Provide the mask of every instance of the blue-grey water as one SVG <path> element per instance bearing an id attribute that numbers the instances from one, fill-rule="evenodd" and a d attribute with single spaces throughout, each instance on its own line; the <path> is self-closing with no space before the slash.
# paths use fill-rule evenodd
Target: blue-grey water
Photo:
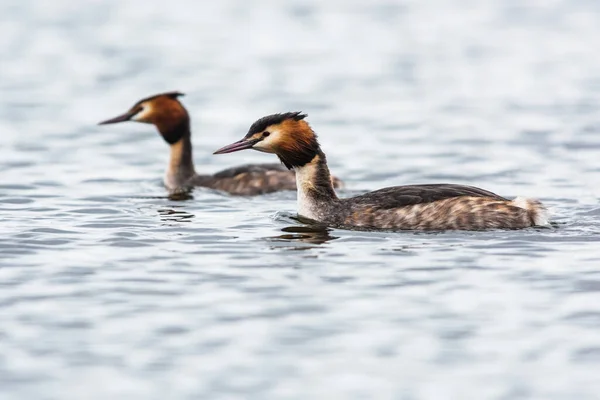
<path id="1" fill-rule="evenodd" d="M 600 2 L 589 0 L 386 0 L 308 1 L 3 0 L 0 7 L 0 393 L 2 399 L 600 399 Z M 255 119 L 274 112 L 303 110 L 317 131 L 333 172 L 347 181 L 342 196 L 397 184 L 447 182 L 476 185 L 507 196 L 538 197 L 552 209 L 554 228 L 517 231 L 425 233 L 376 233 L 310 229 L 294 219 L 295 192 L 281 193 L 248 199 L 198 189 L 190 201 L 170 201 L 161 185 L 168 150 L 152 126 L 132 123 L 98 128 L 96 122 L 120 114 L 140 98 L 166 90 L 181 90 L 193 120 L 196 167 L 205 174 L 245 162 L 276 162 L 275 156 L 250 151 L 223 156 L 210 156 L 215 149 L 240 138 Z"/>

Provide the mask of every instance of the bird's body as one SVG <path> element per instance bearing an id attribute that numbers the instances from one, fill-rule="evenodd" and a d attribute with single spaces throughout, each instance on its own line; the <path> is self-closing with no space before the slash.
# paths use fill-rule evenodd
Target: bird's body
<path id="1" fill-rule="evenodd" d="M 152 96 L 138 101 L 127 113 L 100 123 L 107 124 L 129 121 L 134 121 L 154 124 L 163 138 L 170 146 L 170 157 L 163 182 L 166 188 L 171 192 L 187 191 L 195 187 L 204 187 L 226 192 L 230 194 L 251 196 L 286 190 L 296 190 L 296 184 L 295 173 L 278 164 L 252 164 L 240 166 L 224 170 L 215 174 L 198 174 L 194 166 L 190 124 L 190 119 L 187 111 L 178 99 L 182 94 L 178 92 L 169 92 Z M 333 177 L 333 184 L 337 187 L 341 186 L 341 181 Z"/>
<path id="2" fill-rule="evenodd" d="M 327 166 L 322 161 L 321 155 L 317 155 L 311 163 L 297 169 L 298 201 L 298 213 L 303 216 L 332 226 L 371 229 L 400 230 L 404 229 L 419 230 L 477 230 L 499 228 L 519 229 L 535 225 L 543 219 L 543 213 L 538 212 L 541 204 L 534 200 L 518 198 L 512 201 L 485 190 L 469 186 L 450 184 L 433 184 L 398 186 L 385 188 L 350 198 L 342 199 L 333 196 L 327 185 L 322 183 L 327 174 L 324 170 Z"/>
<path id="3" fill-rule="evenodd" d="M 277 191 L 296 190 L 296 180 L 294 175 L 290 175 L 288 170 L 279 164 L 248 164 L 226 169 L 212 175 L 203 175 L 195 174 L 188 179 L 182 182 L 178 182 L 167 186 L 176 187 L 205 187 L 238 195 L 253 196 Z M 171 179 L 168 174 L 166 180 Z"/>
<path id="4" fill-rule="evenodd" d="M 287 113 L 264 117 L 253 124 L 245 138 L 216 152 L 218 154 L 252 148 L 265 152 L 275 153 L 287 167 L 296 170 L 299 215 L 331 226 L 360 229 L 411 230 L 444 230 L 519 229 L 548 223 L 545 208 L 536 200 L 520 198 L 509 200 L 491 192 L 470 186 L 447 184 L 414 185 L 389 187 L 346 199 L 338 198 L 332 184 L 325 156 L 318 143 L 316 135 L 304 119 L 305 115 L 297 113 Z"/>

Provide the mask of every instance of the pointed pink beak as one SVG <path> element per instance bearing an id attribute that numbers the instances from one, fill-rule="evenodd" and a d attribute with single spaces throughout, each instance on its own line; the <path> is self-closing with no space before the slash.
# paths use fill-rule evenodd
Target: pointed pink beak
<path id="1" fill-rule="evenodd" d="M 223 154 L 235 152 L 243 150 L 252 148 L 259 140 L 253 139 L 243 139 L 223 147 L 214 152 L 213 154 Z"/>
<path id="2" fill-rule="evenodd" d="M 98 123 L 98 125 L 102 125 L 118 123 L 128 121 L 134 116 L 137 112 L 130 111 L 126 113 L 118 116 Z"/>

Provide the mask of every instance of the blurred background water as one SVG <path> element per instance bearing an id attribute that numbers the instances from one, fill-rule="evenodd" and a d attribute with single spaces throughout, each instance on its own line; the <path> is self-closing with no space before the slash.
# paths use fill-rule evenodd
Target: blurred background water
<path id="1" fill-rule="evenodd" d="M 600 354 L 600 138 L 600 2 L 589 0 L 481 0 L 257 1 L 127 0 L 78 1 L 3 0 L 0 9 L 0 398 L 14 399 L 599 399 Z M 192 117 L 196 166 L 204 174 L 247 162 L 276 162 L 275 156 L 251 152 L 213 158 L 211 151 L 241 137 L 256 118 L 276 112 L 303 110 L 317 131 L 333 172 L 348 183 L 342 196 L 396 184 L 439 182 L 473 184 L 507 196 L 536 196 L 552 208 L 556 228 L 477 233 L 377 233 L 315 230 L 294 220 L 295 193 L 281 193 L 248 199 L 198 189 L 190 201 L 168 201 L 161 183 L 168 149 L 151 126 L 134 124 L 98 128 L 94 123 L 121 113 L 140 98 L 167 90 L 180 90 Z"/>

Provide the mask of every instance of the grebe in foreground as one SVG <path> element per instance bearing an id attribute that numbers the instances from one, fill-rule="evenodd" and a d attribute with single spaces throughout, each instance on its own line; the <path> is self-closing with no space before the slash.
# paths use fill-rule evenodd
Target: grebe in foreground
<path id="1" fill-rule="evenodd" d="M 130 108 L 126 113 L 116 117 L 99 123 L 101 125 L 132 121 L 154 124 L 164 139 L 170 146 L 170 159 L 164 180 L 167 189 L 175 193 L 188 190 L 194 187 L 206 187 L 227 192 L 236 195 L 258 195 L 278 191 L 296 189 L 296 180 L 293 171 L 288 170 L 279 164 L 264 164 L 244 165 L 224 170 L 213 175 L 198 175 L 195 170 L 193 162 L 190 123 L 190 118 L 187 111 L 177 98 L 184 95 L 179 92 L 167 92 L 142 99 Z M 332 178 L 336 187 L 342 184 L 337 178 Z"/>
<path id="2" fill-rule="evenodd" d="M 548 224 L 545 208 L 536 200 L 517 198 L 511 201 L 488 191 L 474 187 L 451 184 L 430 184 L 389 187 L 351 198 L 342 199 L 338 198 L 331 183 L 325 155 L 321 150 L 315 133 L 304 119 L 307 115 L 295 112 L 267 116 L 256 121 L 242 140 L 217 150 L 214 154 L 228 153 L 246 149 L 252 149 L 276 154 L 285 166 L 296 171 L 298 194 L 298 214 L 327 225 L 348 228 L 400 230 L 406 229 L 423 230 L 477 230 L 498 228 L 515 229 Z"/>

